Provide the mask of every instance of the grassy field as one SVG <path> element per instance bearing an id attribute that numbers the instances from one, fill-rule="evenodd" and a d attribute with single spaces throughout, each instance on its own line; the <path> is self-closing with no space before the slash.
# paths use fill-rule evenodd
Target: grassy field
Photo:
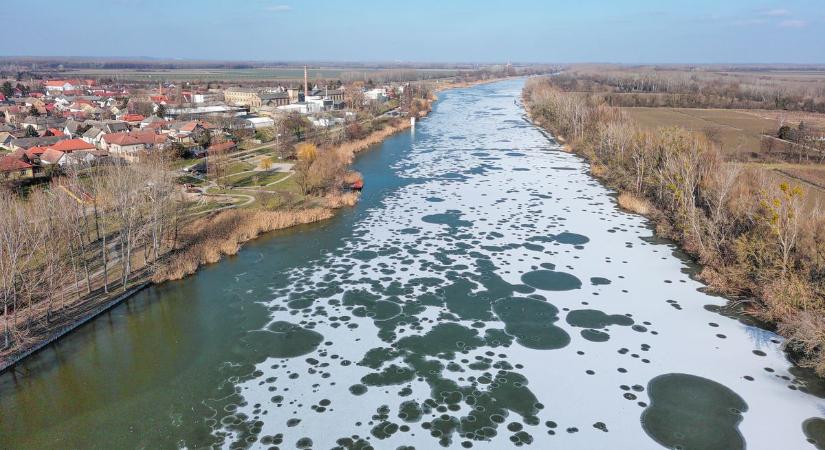
<path id="1" fill-rule="evenodd" d="M 256 172 L 249 172 L 232 175 L 226 178 L 225 183 L 232 186 L 239 187 L 260 187 L 281 180 L 290 174 L 286 172 L 269 172 L 260 171 Z"/>

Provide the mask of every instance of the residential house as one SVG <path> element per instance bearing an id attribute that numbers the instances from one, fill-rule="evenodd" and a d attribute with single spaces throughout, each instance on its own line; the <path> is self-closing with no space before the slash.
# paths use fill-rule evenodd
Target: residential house
<path id="1" fill-rule="evenodd" d="M 77 151 L 65 155 L 65 164 L 69 165 L 86 167 L 91 166 L 108 157 L 108 153 L 101 151 Z"/>
<path id="2" fill-rule="evenodd" d="M 140 128 L 144 128 L 148 126 L 153 123 L 160 122 L 166 123 L 166 120 L 161 118 L 157 116 L 150 116 L 145 118 L 140 122 Z"/>
<path id="3" fill-rule="evenodd" d="M 75 91 L 94 86 L 94 80 L 49 80 L 44 83 L 45 90 L 49 92 L 60 92 L 64 93 L 68 91 Z"/>
<path id="4" fill-rule="evenodd" d="M 65 123 L 65 119 L 47 116 L 28 116 L 18 125 L 24 129 L 30 126 L 32 127 L 37 131 L 44 131 L 50 128 L 62 127 Z"/>
<path id="5" fill-rule="evenodd" d="M 35 164 L 39 164 L 42 156 L 49 148 L 47 147 L 41 147 L 32 147 L 25 151 L 27 157 L 31 162 Z"/>
<path id="6" fill-rule="evenodd" d="M 2 108 L 5 123 L 10 124 L 17 124 L 24 120 L 28 115 L 28 111 L 23 107 L 16 105 L 15 105 Z"/>
<path id="7" fill-rule="evenodd" d="M 119 119 L 126 122 L 130 125 L 135 126 L 140 125 L 140 124 L 145 118 L 142 114 L 123 114 Z"/>
<path id="8" fill-rule="evenodd" d="M 44 136 L 42 137 L 16 138 L 9 143 L 9 148 L 15 150 L 21 148 L 25 150 L 37 146 L 51 146 L 62 140 L 65 140 L 65 137 L 55 136 Z"/>
<path id="9" fill-rule="evenodd" d="M 32 179 L 34 177 L 33 166 L 32 164 L 24 160 L 19 159 L 11 155 L 0 157 L 0 181 L 16 181 L 28 179 Z"/>
<path id="10" fill-rule="evenodd" d="M 153 131 L 148 130 L 146 131 L 138 131 L 115 133 L 105 135 L 102 140 L 102 146 L 111 156 L 121 157 L 129 161 L 134 161 L 138 159 L 142 153 L 163 147 L 167 140 L 167 136 L 155 134 Z"/>
<path id="11" fill-rule="evenodd" d="M 206 150 L 207 154 L 217 154 L 227 152 L 232 150 L 236 148 L 236 143 L 232 141 L 227 141 L 225 142 L 213 144 Z"/>
<path id="12" fill-rule="evenodd" d="M 49 80 L 44 83 L 44 87 L 47 91 L 52 92 L 57 91 L 62 92 L 64 91 L 75 90 L 77 87 L 67 80 Z"/>
<path id="13" fill-rule="evenodd" d="M 8 148 L 10 145 L 11 141 L 15 139 L 15 137 L 11 132 L 5 131 L 0 131 L 0 147 Z"/>
<path id="14" fill-rule="evenodd" d="M 95 126 L 90 127 L 81 137 L 82 140 L 96 147 L 100 146 L 100 143 L 103 137 L 106 133 L 102 130 Z"/>
<path id="15" fill-rule="evenodd" d="M 56 142 L 55 144 L 48 146 L 52 149 L 64 152 L 69 153 L 76 151 L 89 150 L 96 150 L 96 147 L 82 139 L 69 139 Z"/>
<path id="16" fill-rule="evenodd" d="M 52 165 L 63 166 L 67 164 L 68 160 L 66 156 L 66 153 L 52 148 L 48 148 L 44 153 L 40 155 L 40 161 L 41 165 L 46 166 Z"/>
<path id="17" fill-rule="evenodd" d="M 78 129 L 82 124 L 82 123 L 73 119 L 68 119 L 64 125 L 63 131 L 68 137 L 72 137 L 78 135 Z"/>

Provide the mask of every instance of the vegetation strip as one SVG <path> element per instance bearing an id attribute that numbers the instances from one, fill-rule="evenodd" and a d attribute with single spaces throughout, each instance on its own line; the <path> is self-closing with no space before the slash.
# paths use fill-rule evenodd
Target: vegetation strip
<path id="1" fill-rule="evenodd" d="M 806 201 L 807 192 L 797 183 L 775 179 L 749 166 L 725 162 L 717 145 L 704 134 L 679 127 L 647 129 L 641 127 L 618 107 L 607 106 L 605 95 L 586 95 L 562 90 L 570 84 L 569 77 L 532 78 L 524 88 L 524 101 L 533 120 L 558 136 L 568 149 L 590 160 L 592 174 L 618 190 L 620 206 L 649 217 L 655 222 L 658 234 L 675 240 L 704 267 L 698 277 L 713 291 L 727 296 L 747 314 L 776 326 L 778 332 L 787 338 L 786 346 L 802 366 L 810 367 L 825 376 L 825 280 L 821 275 L 825 270 L 825 221 L 817 206 Z"/>

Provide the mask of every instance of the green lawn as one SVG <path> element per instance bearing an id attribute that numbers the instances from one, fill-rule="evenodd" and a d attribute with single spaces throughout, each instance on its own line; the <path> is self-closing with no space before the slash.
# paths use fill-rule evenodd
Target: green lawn
<path id="1" fill-rule="evenodd" d="M 249 163 L 241 161 L 234 161 L 228 166 L 227 171 L 230 174 L 236 174 L 242 172 L 253 170 L 255 166 Z"/>
<path id="2" fill-rule="evenodd" d="M 197 186 L 203 185 L 205 182 L 202 180 L 198 178 L 192 176 L 184 175 L 186 176 L 181 176 L 177 178 L 175 180 L 177 184 L 191 184 Z"/>
<path id="3" fill-rule="evenodd" d="M 252 173 L 243 173 L 229 176 L 224 180 L 222 180 L 224 184 L 231 185 L 238 187 L 253 187 L 264 186 L 282 179 L 290 174 L 286 172 L 254 172 Z"/>
<path id="4" fill-rule="evenodd" d="M 197 164 L 205 160 L 205 158 L 195 158 L 191 159 L 179 159 L 175 160 L 170 163 L 170 168 L 173 170 L 177 170 Z"/>

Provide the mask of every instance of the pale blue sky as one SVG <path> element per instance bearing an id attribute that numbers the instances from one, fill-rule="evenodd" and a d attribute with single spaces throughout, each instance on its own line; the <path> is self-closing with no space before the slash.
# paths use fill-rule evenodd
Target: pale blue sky
<path id="1" fill-rule="evenodd" d="M 766 1 L 726 0 L 671 1 L 637 0 L 357 0 L 2 0 L 4 33 L 0 40 L 0 55 L 77 56 L 142 56 L 215 60 L 316 61 L 517 62 L 734 63 L 825 63 L 825 0 L 788 0 Z"/>

